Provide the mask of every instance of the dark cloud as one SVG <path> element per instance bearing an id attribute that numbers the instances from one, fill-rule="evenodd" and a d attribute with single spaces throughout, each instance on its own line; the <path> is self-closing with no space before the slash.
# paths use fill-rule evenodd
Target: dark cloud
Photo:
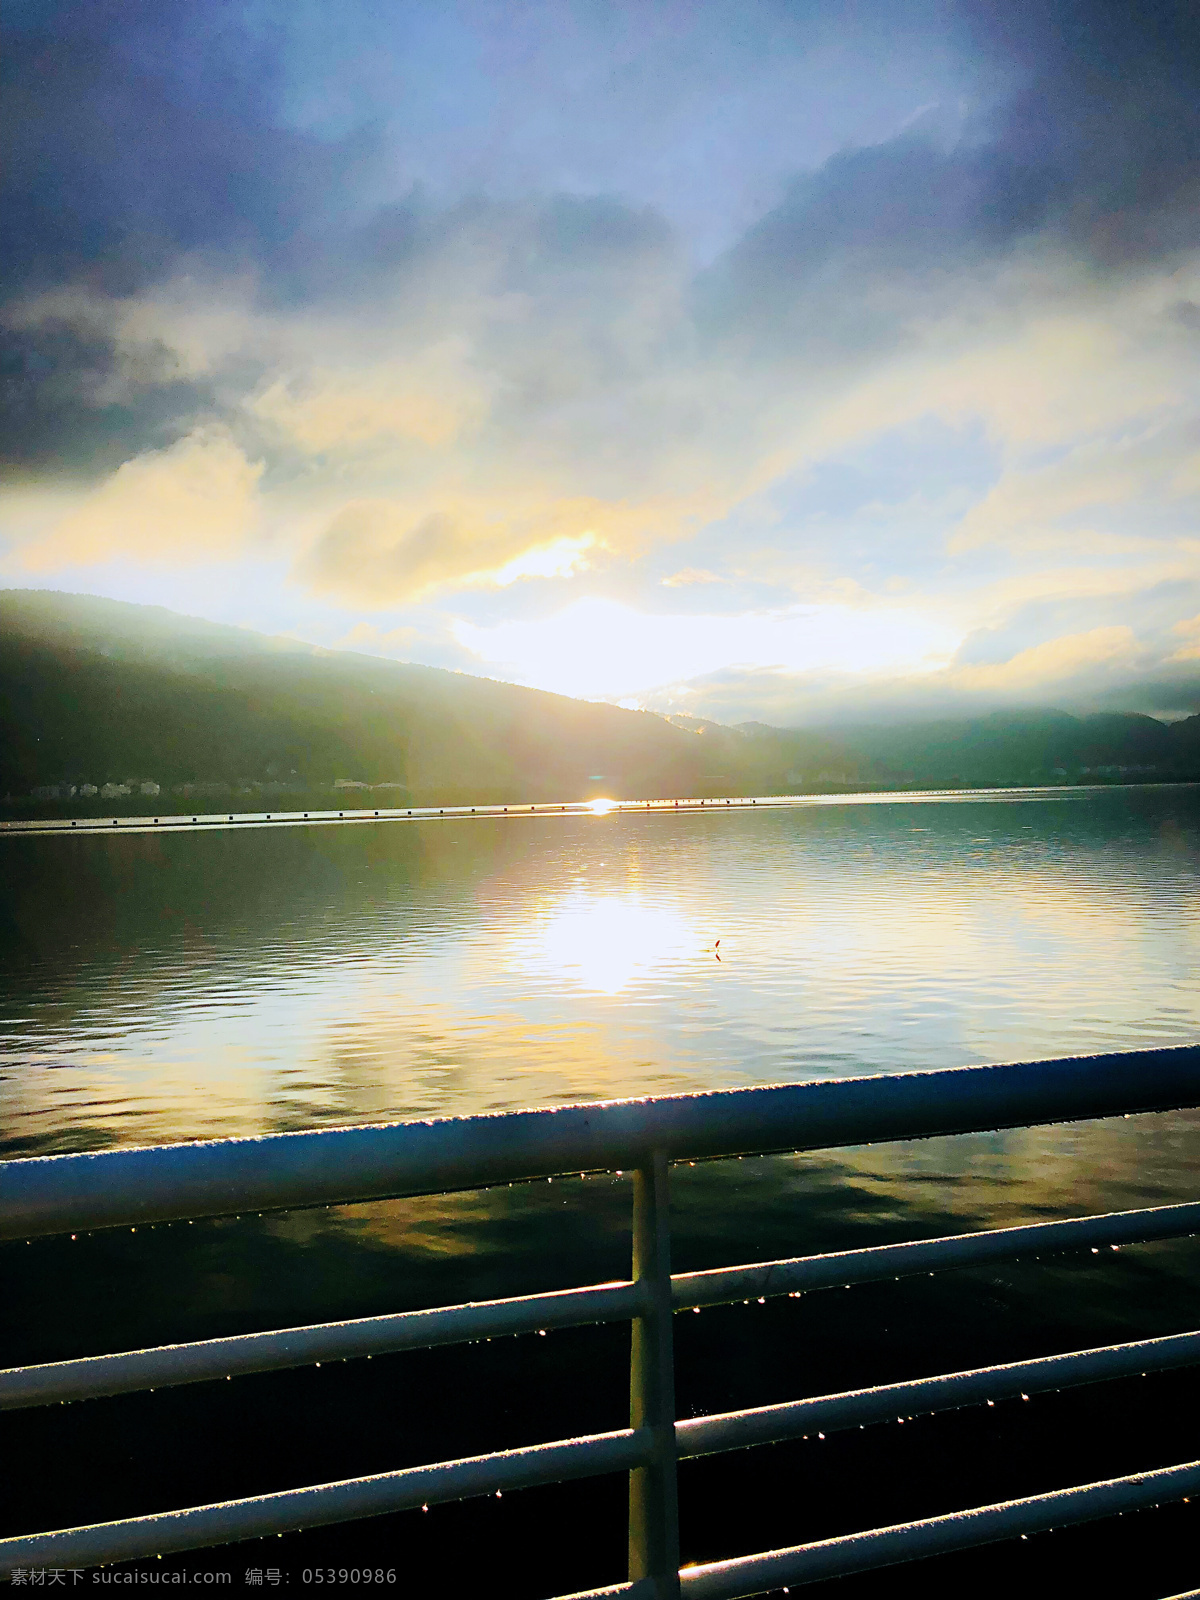
<path id="1" fill-rule="evenodd" d="M 273 125 L 271 104 L 278 71 L 269 30 L 249 31 L 243 7 L 220 0 L 64 0 L 8 17 L 0 80 L 0 138 L 5 150 L 0 196 L 5 236 L 0 301 L 9 303 L 72 284 L 99 298 L 128 296 L 185 269 L 246 267 L 267 274 L 277 295 L 309 269 L 316 240 L 329 232 L 367 155 L 367 137 L 332 146 Z M 92 316 L 86 329 L 65 315 L 0 330 L 0 421 L 4 459 L 18 468 L 94 472 L 110 469 L 137 451 L 169 441 L 217 406 L 210 385 L 172 373 L 170 359 L 138 376 L 116 358 L 113 329 Z"/>
<path id="2" fill-rule="evenodd" d="M 1034 240 L 1061 249 L 1089 270 L 1116 271 L 1181 250 L 1200 241 L 1200 25 L 1193 6 L 1160 0 L 1145 6 L 1090 0 L 1061 0 L 1045 5 L 964 0 L 957 17 L 963 48 L 987 52 L 1011 88 L 998 105 L 970 116 L 949 146 L 939 126 L 922 121 L 887 143 L 837 154 L 816 172 L 796 178 L 782 202 L 753 226 L 701 284 L 702 317 L 713 337 L 748 340 L 760 353 L 789 358 L 800 345 L 812 359 L 842 363 L 859 350 L 879 351 L 903 340 L 906 316 L 922 308 L 915 295 L 943 292 L 957 275 L 987 273 L 1017 247 Z"/>
<path id="3" fill-rule="evenodd" d="M 1048 221 L 1070 243 L 1104 266 L 1154 256 L 1194 243 L 1200 235 L 1200 171 L 1200 29 L 1194 7 L 1183 0 L 1151 0 L 1131 6 L 1119 0 L 1060 0 L 1048 6 L 1009 7 L 985 1 L 969 4 L 966 11 L 982 47 L 1006 52 L 1029 73 L 1024 87 L 995 118 L 995 143 L 1014 167 L 1038 168 L 1052 178 L 1047 198 Z"/>
<path id="4" fill-rule="evenodd" d="M 212 411 L 217 404 L 210 386 L 192 381 L 164 380 L 131 385 L 124 380 L 112 337 L 97 329 L 86 333 L 62 320 L 52 319 L 27 329 L 0 328 L 0 457 L 15 473 L 33 476 L 49 471 L 60 479 L 77 477 L 85 481 L 111 471 L 143 449 L 169 443 L 194 420 Z M 168 374 L 172 363 L 164 350 L 161 368 Z"/>
<path id="5" fill-rule="evenodd" d="M 82 273 L 120 293 L 163 273 L 181 253 L 231 253 L 299 275 L 340 236 L 334 253 L 357 254 L 345 224 L 381 154 L 368 107 L 355 137 L 332 143 L 284 126 L 286 35 L 269 12 L 222 0 L 63 0 L 9 24 L 3 64 L 7 289 L 64 282 Z M 782 205 L 749 232 L 726 266 L 739 282 L 763 291 L 781 274 L 802 282 L 837 262 L 842 270 L 905 271 L 997 249 L 1028 231 L 1052 226 L 1100 251 L 1166 249 L 1195 236 L 1195 164 L 1200 148 L 1200 33 L 1192 6 L 1159 0 L 1133 6 L 1109 0 L 1057 0 L 1048 5 L 962 0 L 954 31 L 960 53 L 988 56 L 1014 88 L 1001 107 L 968 123 L 958 147 L 948 152 L 918 126 L 890 143 L 844 153 L 795 183 Z M 565 203 L 540 215 L 527 243 L 532 256 L 557 264 L 626 247 L 622 229 L 646 227 L 617 205 L 606 218 Z M 383 215 L 371 229 L 371 246 L 385 258 L 410 246 L 413 217 L 402 208 Z"/>
<path id="6" fill-rule="evenodd" d="M 58 284 L 80 276 L 115 293 L 126 293 L 166 272 L 182 253 L 235 255 L 285 268 L 339 208 L 340 193 L 364 158 L 363 140 L 336 147 L 274 125 L 272 95 L 279 71 L 269 30 L 254 34 L 244 24 L 244 7 L 221 0 L 68 0 L 39 12 L 29 27 L 8 27 L 2 81 L 6 292 Z"/>
<path id="7" fill-rule="evenodd" d="M 67 0 L 27 12 L 25 26 L 10 27 L 3 67 L 5 270 L 2 291 L 8 299 L 68 283 L 120 298 L 184 270 L 254 270 L 261 302 L 376 301 L 381 294 L 459 305 L 443 291 L 476 262 L 474 288 L 554 300 L 546 327 L 575 347 L 575 364 L 603 373 L 625 359 L 604 336 L 611 307 L 680 267 L 670 230 L 654 212 L 611 199 L 562 196 L 524 205 L 466 198 L 440 204 L 420 195 L 363 210 L 382 150 L 367 112 L 356 135 L 333 143 L 284 126 L 286 36 L 271 14 L 223 0 Z M 1189 7 L 1060 1 L 1044 6 L 965 0 L 955 15 L 958 50 L 988 56 L 1011 89 L 1003 104 L 950 134 L 934 116 L 880 146 L 845 151 L 793 182 L 787 194 L 702 280 L 691 312 L 716 346 L 745 341 L 773 359 L 795 360 L 799 349 L 816 373 L 902 343 L 917 294 L 939 293 L 954 273 L 986 271 L 1021 239 L 1054 237 L 1095 262 L 1116 263 L 1192 243 L 1200 223 L 1200 30 Z M 54 325 L 15 336 L 4 354 L 8 449 L 24 464 L 44 459 L 57 437 L 78 460 L 106 460 L 130 443 L 152 444 L 137 403 L 115 401 L 98 379 L 113 363 L 99 330 L 71 352 L 68 333 Z M 159 385 L 151 410 L 186 427 L 212 395 Z"/>
<path id="8" fill-rule="evenodd" d="M 777 354 L 796 341 L 836 358 L 901 335 L 896 299 L 864 304 L 862 292 L 883 279 L 893 290 L 907 277 L 941 276 L 994 261 L 1016 238 L 1037 228 L 1044 216 L 1051 179 L 1048 174 L 1013 171 L 993 148 L 943 152 L 916 132 L 871 149 L 846 152 L 830 160 L 819 172 L 796 180 L 782 204 L 757 224 L 708 277 L 704 287 L 710 325 L 720 334 L 746 329 L 760 335 Z"/>

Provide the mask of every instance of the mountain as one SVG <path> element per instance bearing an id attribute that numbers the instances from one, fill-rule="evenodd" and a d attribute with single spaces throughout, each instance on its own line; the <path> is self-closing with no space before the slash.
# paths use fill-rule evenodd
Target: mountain
<path id="1" fill-rule="evenodd" d="M 396 785 L 386 803 L 412 805 L 556 800 L 595 795 L 704 793 L 705 761 L 697 737 L 654 716 L 445 671 L 311 646 L 178 616 L 161 608 L 37 591 L 4 591 L 0 593 L 0 794 L 27 798 L 35 788 L 153 782 L 165 792 L 155 808 L 165 811 L 167 791 L 188 784 L 203 794 L 325 794 L 336 781 Z"/>
<path id="2" fill-rule="evenodd" d="M 868 789 L 985 788 L 1104 781 L 1156 781 L 1200 776 L 1200 715 L 1169 726 L 1154 718 L 1133 713 L 1098 713 L 1079 717 L 1057 710 L 1020 710 L 962 719 L 810 729 L 786 729 L 749 721 L 729 727 L 684 716 L 670 717 L 678 725 L 694 728 L 709 743 L 714 765 L 760 784 L 759 792 L 778 792 L 778 785 L 805 792 L 853 785 Z"/>
<path id="3" fill-rule="evenodd" d="M 1200 776 L 1200 715 L 1172 725 L 1135 713 L 1099 713 L 1081 716 L 1050 710 L 1000 712 L 976 718 L 840 729 L 837 736 L 849 759 L 876 782 L 899 787 L 985 787 L 1103 780 L 1134 781 Z"/>
<path id="4" fill-rule="evenodd" d="M 145 811 L 215 809 L 236 802 L 238 810 L 331 808 L 337 785 L 384 785 L 373 804 L 433 805 L 553 801 L 605 794 L 620 798 L 975 787 L 1200 778 L 1200 715 L 1169 726 L 1142 715 L 1021 711 L 945 722 L 789 730 L 751 721 L 733 728 L 700 718 L 623 710 L 453 672 L 316 647 L 178 615 L 166 609 L 43 591 L 0 590 L 0 798 L 7 816 L 66 810 Z"/>

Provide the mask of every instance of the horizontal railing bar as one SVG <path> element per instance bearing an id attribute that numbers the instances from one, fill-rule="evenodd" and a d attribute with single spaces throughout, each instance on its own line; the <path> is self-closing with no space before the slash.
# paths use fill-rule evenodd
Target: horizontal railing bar
<path id="1" fill-rule="evenodd" d="M 933 1271 L 951 1270 L 1028 1254 L 1179 1238 L 1200 1232 L 1200 1203 L 1186 1203 L 963 1234 L 835 1253 L 695 1272 L 673 1277 L 674 1302 L 681 1307 L 703 1306 L 863 1283 Z"/>
<path id="2" fill-rule="evenodd" d="M 678 1422 L 676 1428 L 679 1458 L 714 1454 L 824 1432 L 837 1431 L 1047 1391 L 1200 1364 L 1200 1332 L 1191 1332 L 953 1373 Z"/>
<path id="3" fill-rule="evenodd" d="M 386 1354 L 633 1317 L 641 1311 L 643 1291 L 629 1282 L 243 1335 L 0 1370 L 0 1411 L 103 1397 L 379 1354 Z"/>
<path id="4" fill-rule="evenodd" d="M 1200 1104 L 1200 1045 L 823 1081 L 537 1110 L 12 1160 L 0 1163 L 0 1238 L 19 1238 L 112 1226 L 456 1191 L 564 1173 L 634 1168 L 659 1148 L 672 1160 L 826 1148 L 1167 1109 Z"/>
<path id="5" fill-rule="evenodd" d="M 232 1521 L 222 1520 L 228 1507 L 216 1506 L 0 1542 L 0 1563 L 97 1562 L 184 1548 L 377 1514 L 436 1499 L 454 1499 L 619 1469 L 621 1464 L 580 1467 L 588 1459 L 608 1463 L 614 1450 L 635 1449 L 629 1431 L 438 1465 L 230 1504 Z M 680 1422 L 676 1426 L 678 1453 L 684 1459 L 775 1442 L 819 1431 L 834 1431 L 1041 1391 L 1166 1370 L 1200 1362 L 1200 1333 L 1189 1333 L 1019 1362 Z M 301 1522 L 287 1520 L 301 1502 L 316 1513 Z M 144 1542 L 147 1529 L 158 1539 L 160 1529 L 166 1529 L 169 1543 Z M 376 1510 L 355 1510 L 358 1505 L 376 1505 Z M 331 1503 L 342 1508 L 326 1515 Z"/>
<path id="6" fill-rule="evenodd" d="M 544 1294 L 271 1331 L 0 1370 L 0 1410 L 74 1401 L 359 1357 L 629 1318 L 639 1311 L 638 1291 L 628 1282 Z M 796 1293 L 968 1266 L 1030 1253 L 1179 1237 L 1200 1230 L 1200 1204 L 1189 1203 L 721 1269 L 678 1275 L 672 1279 L 674 1305 L 680 1309 Z"/>
<path id="7" fill-rule="evenodd" d="M 648 1436 L 623 1431 L 214 1505 L 0 1541 L 0 1573 L 19 1566 L 94 1564 L 216 1544 L 398 1511 L 417 1504 L 457 1499 L 622 1470 L 641 1464 L 649 1455 Z M 1200 1359 L 1200 1332 L 1015 1363 L 676 1423 L 679 1457 L 688 1458 L 779 1441 L 805 1433 L 849 1428 L 1052 1388 L 1056 1389 L 1192 1364 Z"/>
<path id="8" fill-rule="evenodd" d="M 643 1430 L 621 1430 L 492 1454 L 117 1521 L 0 1539 L 0 1576 L 20 1567 L 84 1567 L 222 1544 L 388 1514 L 415 1507 L 634 1469 L 649 1460 L 650 1438 Z"/>
<path id="9" fill-rule="evenodd" d="M 628 1429 L 514 1450 L 206 1506 L 0 1540 L 0 1575 L 22 1566 L 95 1565 L 283 1533 L 449 1501 L 630 1469 L 649 1459 L 650 1439 Z M 986 1368 L 747 1411 L 677 1422 L 678 1453 L 682 1459 L 779 1441 L 807 1430 L 834 1430 L 888 1420 L 899 1410 L 916 1415 L 1042 1389 L 1066 1387 L 1195 1363 L 1200 1357 L 1200 1332 Z M 1018 1518 L 1024 1508 L 1055 1506 L 1054 1519 L 1037 1527 L 1113 1514 L 1104 1508 L 1062 1518 L 1057 1507 L 1083 1507 L 1082 1497 L 1192 1471 L 1188 1489 L 1200 1486 L 1200 1461 L 1160 1474 L 1145 1474 L 902 1526 L 690 1570 L 682 1574 L 684 1594 L 699 1600 L 731 1600 L 789 1582 L 809 1582 L 1033 1531 Z M 613 1586 L 587 1595 L 636 1595 L 635 1586 Z M 1157 1496 L 1149 1493 L 1137 1504 L 1152 1504 Z M 962 1539 L 963 1526 L 971 1526 L 971 1538 Z M 837 1564 L 850 1551 L 850 1565 Z"/>
<path id="10" fill-rule="evenodd" d="M 775 1551 L 682 1569 L 680 1576 L 683 1600 L 741 1600 L 782 1587 L 816 1582 L 1099 1519 L 1182 1499 L 1200 1490 L 1200 1460 L 1170 1467 Z"/>
<path id="11" fill-rule="evenodd" d="M 583 1591 L 576 1591 L 569 1595 L 557 1596 L 554 1600 L 611 1600 L 642 1600 L 656 1600 L 657 1587 L 653 1580 L 646 1578 Z M 1187 1600 L 1187 1597 L 1176 1597 L 1176 1600 Z"/>

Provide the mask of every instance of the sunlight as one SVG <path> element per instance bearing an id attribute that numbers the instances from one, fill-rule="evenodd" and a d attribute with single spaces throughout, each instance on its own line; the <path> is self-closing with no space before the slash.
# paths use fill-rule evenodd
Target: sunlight
<path id="1" fill-rule="evenodd" d="M 651 615 L 612 600 L 593 598 L 577 602 L 552 617 L 506 621 L 487 628 L 457 620 L 452 629 L 458 641 L 484 661 L 534 686 L 585 698 L 614 698 L 699 676 L 736 665 L 799 672 L 873 673 L 885 671 L 923 672 L 944 665 L 960 641 L 960 631 L 932 613 L 901 607 L 806 606 L 737 615 Z"/>
<path id="2" fill-rule="evenodd" d="M 604 815 L 617 808 L 618 802 L 610 798 L 597 798 L 589 803 L 589 810 L 596 815 Z"/>
<path id="3" fill-rule="evenodd" d="M 698 944 L 698 938 L 683 917 L 671 910 L 645 904 L 639 898 L 610 896 L 599 898 L 581 892 L 545 911 L 528 930 L 516 936 L 510 948 L 513 967 L 544 981 L 549 978 L 610 996 L 626 988 L 638 975 L 680 957 Z"/>
<path id="4" fill-rule="evenodd" d="M 534 547 L 515 557 L 497 570 L 478 575 L 479 579 L 499 587 L 505 587 L 522 578 L 535 577 L 566 577 L 588 568 L 587 553 L 597 545 L 596 536 L 590 532 L 576 537 L 563 537 L 544 545 Z"/>

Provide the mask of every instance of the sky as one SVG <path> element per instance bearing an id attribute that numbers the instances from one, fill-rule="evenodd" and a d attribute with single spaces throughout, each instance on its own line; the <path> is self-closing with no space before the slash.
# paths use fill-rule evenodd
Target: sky
<path id="1" fill-rule="evenodd" d="M 4 253 L 0 297 L 0 586 L 102 594 L 306 640 L 644 708 L 791 726 L 967 714 L 1013 706 L 1138 710 L 1170 719 L 1200 711 L 1200 30 L 1185 0 L 687 0 L 9 0 L 2 92 Z"/>

